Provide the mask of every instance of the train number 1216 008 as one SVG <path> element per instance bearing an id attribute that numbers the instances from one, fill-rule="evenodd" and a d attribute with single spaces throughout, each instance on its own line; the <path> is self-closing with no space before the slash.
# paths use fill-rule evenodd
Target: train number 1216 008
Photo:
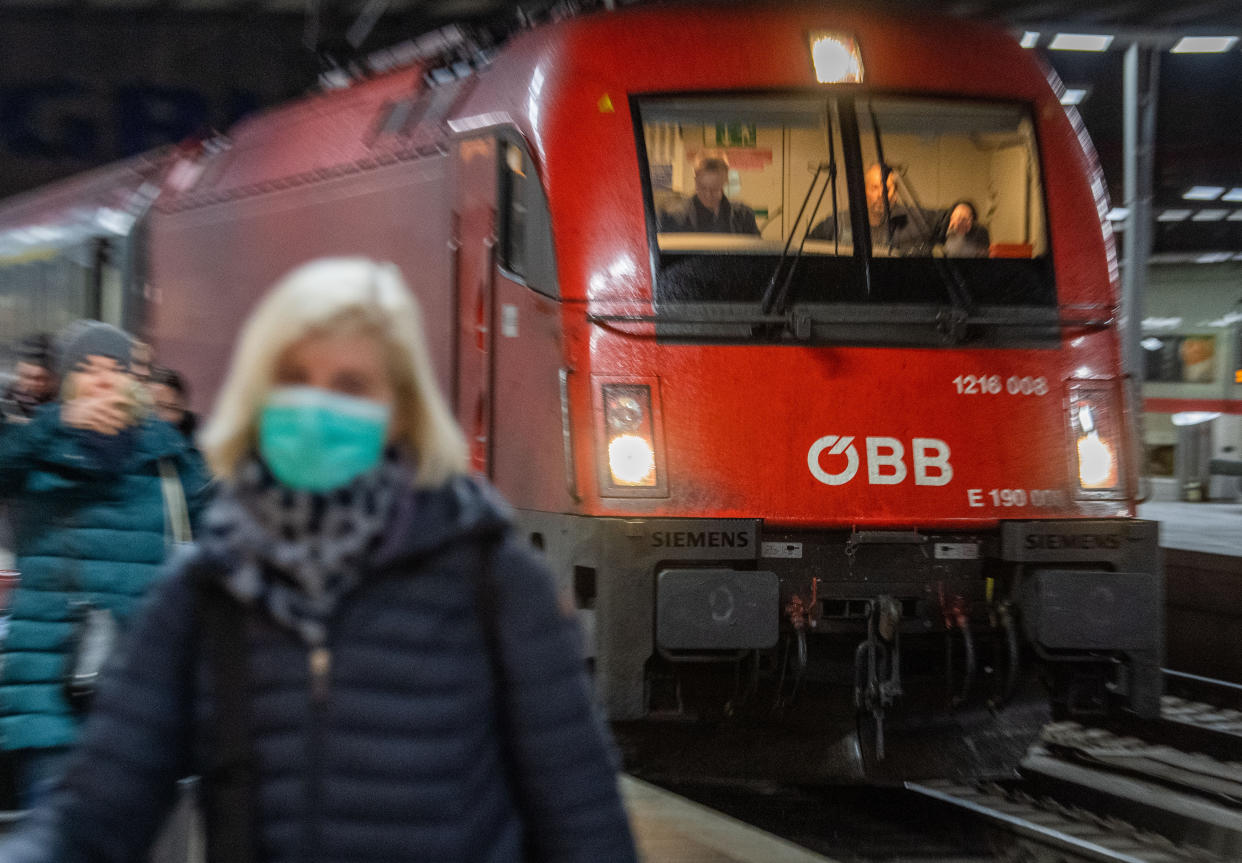
<path id="1" fill-rule="evenodd" d="M 958 395 L 970 395 L 974 394 L 997 395 L 1004 393 L 1012 395 L 1029 395 L 1044 396 L 1049 391 L 1046 377 L 1019 376 L 1015 375 L 1005 378 L 998 374 L 988 375 L 959 375 L 952 380 Z"/>

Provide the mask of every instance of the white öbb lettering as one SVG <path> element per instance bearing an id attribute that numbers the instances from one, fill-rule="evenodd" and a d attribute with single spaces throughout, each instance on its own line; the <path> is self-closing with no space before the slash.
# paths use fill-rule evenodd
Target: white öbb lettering
<path id="1" fill-rule="evenodd" d="M 815 479 L 827 485 L 842 485 L 852 480 L 859 470 L 860 460 L 853 436 L 827 435 L 815 441 L 808 452 L 808 466 Z M 894 485 L 902 483 L 908 475 L 904 444 L 896 438 L 881 436 L 870 436 L 865 438 L 868 483 L 872 485 Z M 915 485 L 928 486 L 944 486 L 953 478 L 953 469 L 949 462 L 950 448 L 943 440 L 917 437 L 911 440 L 912 464 Z M 838 468 L 835 473 L 825 469 L 825 450 L 828 457 L 844 457 L 844 463 L 838 458 L 829 460 L 830 467 Z"/>

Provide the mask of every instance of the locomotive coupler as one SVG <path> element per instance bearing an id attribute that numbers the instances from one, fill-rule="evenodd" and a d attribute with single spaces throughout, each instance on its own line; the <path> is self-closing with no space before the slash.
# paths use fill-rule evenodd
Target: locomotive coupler
<path id="1" fill-rule="evenodd" d="M 901 604 L 894 598 L 884 594 L 869 602 L 867 613 L 867 637 L 857 647 L 855 657 L 855 704 L 857 712 L 869 714 L 874 725 L 876 758 L 880 760 L 884 759 L 884 711 L 902 694 L 900 644 Z"/>

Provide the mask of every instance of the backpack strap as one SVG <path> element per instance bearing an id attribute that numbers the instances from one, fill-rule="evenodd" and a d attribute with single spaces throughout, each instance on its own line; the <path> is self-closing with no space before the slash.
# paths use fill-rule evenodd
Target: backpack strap
<path id="1" fill-rule="evenodd" d="M 207 841 L 207 860 L 222 863 L 254 863 L 257 857 L 257 760 L 253 751 L 250 722 L 248 648 L 246 641 L 246 613 L 224 589 L 218 579 L 219 570 L 202 560 L 201 554 L 192 571 L 197 597 L 198 644 L 211 682 L 215 711 L 208 743 L 208 756 L 203 775 L 203 803 Z"/>
<path id="2" fill-rule="evenodd" d="M 471 578 L 493 686 L 493 698 L 501 761 L 513 804 L 522 822 L 525 833 L 523 855 L 523 860 L 534 860 L 527 807 L 517 780 L 519 772 L 512 745 L 513 725 L 508 710 L 508 686 L 503 669 L 502 652 L 499 635 L 501 618 L 497 597 L 496 557 L 509 534 L 508 531 L 482 539 L 478 565 L 471 568 Z"/>

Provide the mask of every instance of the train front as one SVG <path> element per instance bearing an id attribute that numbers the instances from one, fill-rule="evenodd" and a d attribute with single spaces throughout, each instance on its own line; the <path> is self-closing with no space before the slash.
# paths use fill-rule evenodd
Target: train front
<path id="1" fill-rule="evenodd" d="M 563 291 L 581 284 L 581 301 L 566 297 L 563 396 L 568 486 L 576 500 L 565 515 L 528 513 L 554 562 L 573 575 L 577 601 L 592 629 L 595 666 L 605 706 L 613 720 L 663 715 L 788 717 L 809 706 L 812 729 L 857 723 L 856 745 L 871 762 L 894 758 L 905 729 L 936 725 L 961 741 L 970 721 L 1002 729 L 1038 671 L 1040 703 L 1066 715 L 1125 709 L 1148 715 L 1158 710 L 1163 593 L 1155 524 L 1134 520 L 1135 456 L 1125 381 L 1119 366 L 1111 244 L 1102 225 L 1091 156 L 1032 59 L 1003 34 L 928 21 L 900 22 L 768 10 L 639 14 L 611 32 L 604 22 L 581 28 L 566 53 L 576 77 L 545 126 L 546 171 Z M 607 36 L 611 61 L 587 56 Z"/>

